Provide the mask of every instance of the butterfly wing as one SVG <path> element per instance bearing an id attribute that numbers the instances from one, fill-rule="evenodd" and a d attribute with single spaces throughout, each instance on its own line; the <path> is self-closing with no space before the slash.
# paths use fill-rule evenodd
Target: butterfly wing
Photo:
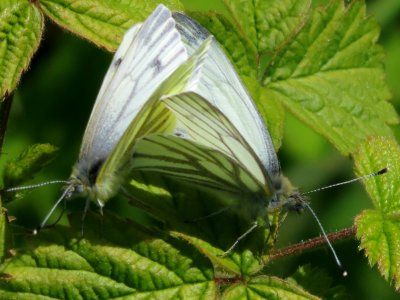
<path id="1" fill-rule="evenodd" d="M 260 161 L 257 156 L 228 118 L 224 116 L 222 112 L 199 95 L 193 92 L 187 92 L 163 98 L 162 102 L 172 111 L 185 130 L 186 138 L 161 135 L 152 135 L 144 137 L 138 144 L 134 154 L 133 169 L 140 170 L 155 171 L 194 184 L 238 194 L 261 195 L 263 199 L 274 194 L 274 189 Z"/>
<path id="2" fill-rule="evenodd" d="M 157 172 L 178 180 L 192 184 L 198 187 L 227 192 L 233 194 L 249 194 L 254 195 L 263 191 L 263 187 L 260 183 L 250 172 L 228 156 L 193 141 L 172 135 L 158 134 L 144 136 L 138 143 L 135 152 L 132 166 L 134 170 L 149 171 Z"/>
<path id="3" fill-rule="evenodd" d="M 84 135 L 79 157 L 79 162 L 91 169 L 100 161 L 104 161 L 118 142 L 129 125 L 160 84 L 181 64 L 187 60 L 187 54 L 181 41 L 180 35 L 175 27 L 175 22 L 166 6 L 159 5 L 142 25 L 136 25 L 128 31 L 115 55 L 101 88 L 92 112 Z"/>
<path id="4" fill-rule="evenodd" d="M 116 189 L 120 185 L 117 181 L 124 177 L 125 174 L 130 171 L 132 167 L 131 163 L 135 145 L 139 138 L 155 132 L 172 132 L 176 129 L 175 117 L 171 112 L 159 99 L 164 95 L 180 93 L 192 87 L 197 77 L 205 58 L 210 45 L 210 40 L 206 40 L 188 60 L 177 68 L 165 81 L 161 83 L 157 89 L 141 109 L 126 130 L 102 166 L 96 178 L 96 189 L 97 193 L 96 198 L 99 203 L 103 203 L 115 193 Z"/>
<path id="5" fill-rule="evenodd" d="M 212 105 L 201 96 L 193 92 L 187 92 L 164 98 L 162 101 L 167 107 L 173 111 L 177 118 L 184 127 L 191 140 L 208 148 L 216 150 L 235 161 L 240 165 L 246 168 L 262 185 L 266 184 L 265 180 L 266 176 L 260 161 L 255 153 L 233 124 L 222 113 L 219 109 Z"/>
<path id="6" fill-rule="evenodd" d="M 214 40 L 211 45 L 203 70 L 204 77 L 202 76 L 196 91 L 200 95 L 220 110 L 230 121 L 234 125 L 256 154 L 271 178 L 278 178 L 280 174 L 280 166 L 271 138 L 263 121 L 257 109 L 243 84 L 226 55 L 218 43 Z M 177 23 L 177 26 L 189 55 L 203 42 L 203 40 L 209 37 L 210 33 L 194 20 L 180 13 L 174 13 L 173 16 Z"/>

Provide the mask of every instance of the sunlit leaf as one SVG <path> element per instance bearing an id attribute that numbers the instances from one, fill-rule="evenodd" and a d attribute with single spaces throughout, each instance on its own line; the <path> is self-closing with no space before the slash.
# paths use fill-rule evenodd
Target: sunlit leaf
<path id="1" fill-rule="evenodd" d="M 355 157 L 356 170 L 358 174 L 366 174 L 378 171 L 383 168 L 388 168 L 388 173 L 383 175 L 364 180 L 366 189 L 372 200 L 375 208 L 363 211 L 356 219 L 355 223 L 357 227 L 357 236 L 361 241 L 360 249 L 364 249 L 369 261 L 370 265 L 377 265 L 379 270 L 385 279 L 393 283 L 396 289 L 400 289 L 400 184 L 399 180 L 400 174 L 400 148 L 395 140 L 380 137 L 370 139 L 361 147 Z"/>
<path id="2" fill-rule="evenodd" d="M 61 26 L 89 40 L 99 46 L 111 51 L 116 49 L 121 41 L 122 37 L 126 30 L 136 23 L 141 22 L 152 12 L 159 3 L 159 1 L 147 1 L 105 0 L 87 1 L 65 0 L 40 0 L 40 6 L 44 13 L 55 22 Z M 162 3 L 172 10 L 180 10 L 182 7 L 179 0 L 167 0 Z"/>
<path id="3" fill-rule="evenodd" d="M 193 249 L 178 241 L 166 239 L 126 221 L 121 221 L 110 215 L 106 215 L 103 232 L 99 233 L 99 218 L 90 219 L 91 224 L 85 228 L 85 238 L 78 238 L 79 233 L 69 229 L 61 227 L 53 228 L 47 233 L 43 232 L 38 236 L 27 238 L 31 250 L 20 251 L 12 258 L 7 261 L 0 277 L 0 294 L 13 298 L 19 298 L 48 299 L 44 297 L 68 299 L 107 299 L 121 297 L 140 299 L 150 298 L 157 299 L 202 299 L 215 298 L 217 291 L 212 275 L 211 265 L 199 256 Z"/>
<path id="4" fill-rule="evenodd" d="M 227 289 L 223 294 L 223 299 L 229 300 L 232 299 L 288 299 L 321 299 L 305 291 L 296 285 L 283 280 L 276 277 L 260 276 L 252 279 L 248 282 L 239 282 L 233 285 Z"/>
<path id="5" fill-rule="evenodd" d="M 20 79 L 22 72 L 26 70 L 33 55 L 38 48 L 42 33 L 43 27 L 43 18 L 37 7 L 28 1 L 24 0 L 2 0 L 0 3 L 0 101 L 6 93 L 10 93 L 14 90 Z"/>

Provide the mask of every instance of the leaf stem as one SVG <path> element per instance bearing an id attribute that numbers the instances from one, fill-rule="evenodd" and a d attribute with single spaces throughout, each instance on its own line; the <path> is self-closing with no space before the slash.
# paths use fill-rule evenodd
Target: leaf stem
<path id="1" fill-rule="evenodd" d="M 2 152 L 2 148 L 4 140 L 8 122 L 10 112 L 12 104 L 13 98 L 13 93 L 8 94 L 7 92 L 6 94 L 3 101 L 0 106 L 0 155 Z"/>
<path id="2" fill-rule="evenodd" d="M 315 238 L 309 240 L 286 247 L 281 249 L 273 250 L 269 256 L 269 260 L 276 260 L 288 256 L 297 255 L 303 252 L 320 246 L 326 243 L 326 239 L 323 236 Z M 356 230 L 354 226 L 352 227 L 343 229 L 337 232 L 331 233 L 327 235 L 328 239 L 333 242 L 345 239 L 350 237 L 354 237 Z"/>

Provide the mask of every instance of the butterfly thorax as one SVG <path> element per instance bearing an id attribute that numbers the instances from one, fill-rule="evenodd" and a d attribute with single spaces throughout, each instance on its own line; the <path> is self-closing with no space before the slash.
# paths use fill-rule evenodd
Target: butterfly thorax
<path id="1" fill-rule="evenodd" d="M 88 198 L 97 203 L 101 207 L 111 198 L 115 196 L 120 186 L 118 178 L 113 174 L 111 174 L 99 181 L 98 178 L 99 171 L 103 163 L 103 160 L 100 160 L 94 164 L 90 164 L 80 161 L 74 165 L 73 171 L 70 177 L 68 186 L 71 186 L 72 190 L 71 197 L 74 196 Z"/>

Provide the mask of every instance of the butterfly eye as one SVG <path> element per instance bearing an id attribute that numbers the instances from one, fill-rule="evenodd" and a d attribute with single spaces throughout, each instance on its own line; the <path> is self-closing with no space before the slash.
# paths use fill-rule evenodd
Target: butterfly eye
<path id="1" fill-rule="evenodd" d="M 67 194 L 67 198 L 69 198 L 75 193 L 79 193 L 77 194 L 83 193 L 84 189 L 83 185 L 81 184 L 79 184 L 75 186 L 73 190 L 72 190 Z"/>

